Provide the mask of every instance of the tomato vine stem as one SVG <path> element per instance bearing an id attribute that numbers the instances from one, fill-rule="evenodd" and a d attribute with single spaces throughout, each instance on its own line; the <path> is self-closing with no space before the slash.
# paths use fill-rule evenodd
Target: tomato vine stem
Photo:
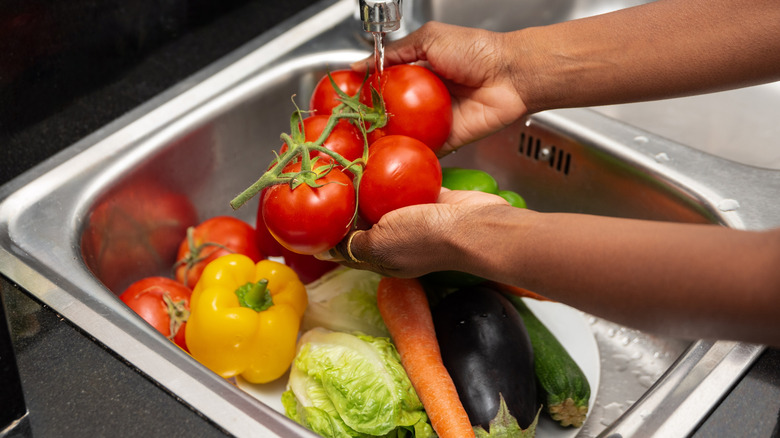
<path id="1" fill-rule="evenodd" d="M 281 133 L 281 139 L 287 146 L 287 150 L 276 156 L 269 168 L 251 185 L 229 202 L 234 210 L 239 208 L 264 189 L 277 184 L 290 184 L 294 188 L 301 183 L 305 183 L 312 187 L 317 187 L 316 180 L 325 175 L 336 165 L 352 173 L 356 196 L 364 167 L 368 161 L 368 133 L 375 129 L 383 127 L 388 119 L 383 104 L 377 93 L 372 89 L 373 107 L 359 102 L 360 90 L 353 96 L 349 96 L 338 88 L 330 77 L 332 84 L 342 103 L 334 108 L 323 131 L 315 141 L 309 142 L 304 140 L 302 111 L 297 107 L 291 118 L 291 133 Z M 350 162 L 340 154 L 325 147 L 323 145 L 337 124 L 343 119 L 349 121 L 358 127 L 362 135 L 364 143 L 364 152 L 362 157 Z M 319 159 L 310 157 L 313 151 L 330 157 L 334 162 L 329 165 L 318 165 Z M 301 171 L 293 173 L 284 173 L 284 169 L 291 163 L 301 159 Z"/>

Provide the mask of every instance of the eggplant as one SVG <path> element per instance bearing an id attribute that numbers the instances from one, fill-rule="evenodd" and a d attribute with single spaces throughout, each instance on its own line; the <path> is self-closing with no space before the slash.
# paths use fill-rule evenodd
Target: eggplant
<path id="1" fill-rule="evenodd" d="M 540 407 L 537 398 L 532 345 L 522 319 L 516 308 L 500 293 L 482 286 L 476 286 L 455 291 L 444 297 L 431 311 L 443 362 L 455 385 L 462 403 L 473 426 L 481 426 L 487 430 L 491 421 L 496 417 L 502 396 L 510 413 L 522 428 L 526 429 L 534 422 Z"/>

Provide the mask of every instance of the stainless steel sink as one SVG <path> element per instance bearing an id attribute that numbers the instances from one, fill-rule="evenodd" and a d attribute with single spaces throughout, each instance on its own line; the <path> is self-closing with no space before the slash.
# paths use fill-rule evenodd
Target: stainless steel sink
<path id="1" fill-rule="evenodd" d="M 0 265 L 2 273 L 197 411 L 236 436 L 310 436 L 308 432 L 191 359 L 122 304 L 116 296 L 131 280 L 170 269 L 172 253 L 182 227 L 215 215 L 232 214 L 253 224 L 257 199 L 233 213 L 227 202 L 257 178 L 280 144 L 279 134 L 288 130 L 292 94 L 304 106 L 314 84 L 328 69 L 337 69 L 368 55 L 371 47 L 354 18 L 355 0 L 325 1 L 305 11 L 1 188 L 0 192 Z M 702 152 L 713 145 L 708 125 L 688 118 L 724 117 L 736 128 L 760 117 L 778 118 L 780 95 L 776 84 L 733 92 L 758 100 L 757 105 L 730 108 L 689 100 L 643 105 L 552 111 L 538 114 L 445 159 L 445 163 L 477 166 L 495 174 L 502 186 L 522 192 L 532 208 L 544 211 L 565 211 L 675 221 L 714 223 L 741 229 L 762 229 L 780 225 L 780 210 L 774 201 L 780 190 L 780 172 L 742 164 Z M 664 436 L 684 436 L 692 431 L 748 368 L 764 347 L 730 342 L 691 341 L 654 336 L 596 318 L 590 318 L 601 356 L 601 384 L 590 418 L 577 436 Z M 630 1 L 528 1 L 519 17 L 534 22 L 491 21 L 465 0 L 462 9 L 431 0 L 414 2 L 409 26 L 428 18 L 497 29 L 559 21 L 636 4 Z M 655 117 L 679 104 L 694 110 L 673 112 L 674 118 Z M 139 225 L 134 209 L 160 219 Z M 742 142 L 749 144 L 762 133 L 753 129 Z M 758 165 L 777 167 L 775 159 Z"/>

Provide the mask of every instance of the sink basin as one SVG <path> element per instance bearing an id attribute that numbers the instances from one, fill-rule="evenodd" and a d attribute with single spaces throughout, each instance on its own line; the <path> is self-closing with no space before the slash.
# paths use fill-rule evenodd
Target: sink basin
<path id="1" fill-rule="evenodd" d="M 292 94 L 304 107 L 314 84 L 329 69 L 339 69 L 370 54 L 371 46 L 353 17 L 356 7 L 353 0 L 327 1 L 317 4 L 168 91 L 98 131 L 0 189 L 0 265 L 3 274 L 195 410 L 236 436 L 312 436 L 309 432 L 197 363 L 158 333 L 116 298 L 127 284 L 145 275 L 168 274 L 183 229 L 207 217 L 228 214 L 254 224 L 257 198 L 233 213 L 227 202 L 256 179 L 281 143 L 278 135 L 289 130 Z M 780 98 L 776 84 L 735 91 L 730 97 L 748 96 L 761 104 L 716 108 L 707 100 L 680 100 L 673 103 L 550 111 L 532 116 L 445 159 L 444 164 L 476 166 L 495 174 L 501 186 L 522 193 L 532 208 L 542 211 L 565 211 L 672 221 L 711 223 L 742 229 L 763 229 L 780 225 L 780 209 L 772 201 L 780 191 L 780 172 L 768 169 L 779 162 L 760 158 L 746 164 L 704 152 L 715 143 L 707 121 L 719 116 L 737 128 L 759 117 L 778 117 Z M 693 341 L 660 337 L 588 316 L 601 356 L 601 382 L 592 412 L 577 436 L 630 436 L 641 430 L 643 436 L 684 436 L 695 429 L 762 351 L 762 346 L 728 342 Z M 630 1 L 573 1 L 535 2 L 532 22 L 493 22 L 474 13 L 458 14 L 435 0 L 412 5 L 428 15 L 411 16 L 409 23 L 428 18 L 496 29 L 559 21 L 636 4 Z M 685 130 L 679 129 L 693 113 L 698 119 Z M 674 105 L 696 110 L 673 111 Z M 766 135 L 753 130 L 744 135 Z"/>

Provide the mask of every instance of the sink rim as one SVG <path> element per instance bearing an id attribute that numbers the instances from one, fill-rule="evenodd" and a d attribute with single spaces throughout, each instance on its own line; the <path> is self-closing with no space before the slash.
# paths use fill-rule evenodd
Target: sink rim
<path id="1" fill-rule="evenodd" d="M 308 11 L 282 24 L 270 34 L 265 35 L 69 148 L 46 162 L 0 188 L 0 264 L 6 276 L 108 348 L 116 351 L 140 371 L 233 434 L 244 436 L 275 432 L 281 435 L 314 436 L 196 363 L 145 324 L 138 323 L 136 315 L 116 300 L 101 301 L 93 298 L 109 292 L 86 272 L 71 273 L 67 278 L 40 262 L 37 254 L 27 252 L 25 242 L 15 241 L 14 222 L 19 216 L 34 211 L 33 204 L 59 187 L 57 181 L 98 165 L 131 147 L 134 154 L 143 154 L 143 148 L 136 148 L 146 138 L 174 128 L 170 123 L 184 123 L 204 106 L 216 105 L 221 93 L 229 93 L 263 72 L 271 61 L 280 59 L 314 36 L 329 29 L 311 25 L 316 21 L 336 24 L 351 17 L 354 5 L 351 0 L 323 2 L 329 6 L 317 14 Z M 675 157 L 690 157 L 692 161 L 718 164 L 716 176 L 727 170 L 751 180 L 780 173 L 731 163 L 613 121 L 588 109 L 548 111 L 531 117 L 530 122 L 550 125 L 584 139 L 596 139 L 615 148 L 632 147 L 625 150 L 639 166 L 670 183 L 691 189 L 692 195 L 725 224 L 736 228 L 755 229 L 777 225 L 780 217 L 749 207 L 735 211 L 718 211 L 717 204 L 723 192 L 746 196 L 751 187 L 738 187 L 735 193 L 721 181 L 709 181 L 714 190 L 703 193 L 685 180 L 705 177 L 701 169 L 689 168 L 685 159 L 661 164 L 652 159 L 656 150 L 675 150 Z M 611 431 L 624 430 L 635 424 L 642 407 L 664 400 L 664 383 L 680 377 L 679 371 L 698 363 L 709 351 L 721 350 L 723 359 L 737 356 L 735 363 L 724 363 L 736 380 L 762 351 L 762 347 L 735 343 L 730 350 L 723 343 L 699 341 L 693 344 L 665 376 L 612 427 Z M 68 245 L 53 254 L 61 259 L 78 256 L 78 242 L 68 241 Z M 638 146 L 630 141 L 638 135 L 648 136 L 650 142 Z M 84 199 L 70 207 L 76 210 L 83 209 L 90 203 Z M 131 356 L 125 351 L 128 345 L 137 351 Z M 716 393 L 709 398 L 718 401 L 720 395 Z M 216 395 L 216 400 L 199 401 Z M 759 197 L 771 194 L 759 191 Z M 67 217 L 80 217 L 77 212 Z M 112 165 L 122 167 L 123 161 Z M 111 319 L 110 314 L 123 319 Z M 98 195 L 95 191 L 88 199 Z"/>
<path id="2" fill-rule="evenodd" d="M 261 72 L 299 46 L 352 16 L 354 8 L 350 0 L 326 0 L 301 12 L 208 67 L 0 187 L 0 264 L 3 274 L 36 299 L 54 310 L 75 327 L 105 347 L 116 352 L 118 356 L 190 407 L 204 415 L 224 430 L 236 436 L 288 436 L 313 437 L 317 436 L 252 397 L 198 363 L 158 333 L 118 300 L 98 300 L 94 298 L 112 293 L 89 273 L 78 250 L 75 234 L 68 236 L 52 254 L 37 254 L 27 251 L 26 242 L 15 240 L 19 235 L 13 231 L 20 215 L 29 214 L 45 198 L 117 154 L 130 151 L 131 155 L 143 155 L 143 140 L 171 128 L 169 124 L 181 122 L 220 96 Z M 70 205 L 67 217 L 74 218 L 99 194 L 100 183 L 83 190 L 91 194 Z M 52 257 L 77 268 L 66 277 L 53 270 L 46 260 Z M 91 180 L 110 177 L 111 169 L 93 172 Z M 120 168 L 134 162 L 132 156 L 111 164 Z M 72 222 L 69 226 L 79 230 L 82 224 Z"/>

